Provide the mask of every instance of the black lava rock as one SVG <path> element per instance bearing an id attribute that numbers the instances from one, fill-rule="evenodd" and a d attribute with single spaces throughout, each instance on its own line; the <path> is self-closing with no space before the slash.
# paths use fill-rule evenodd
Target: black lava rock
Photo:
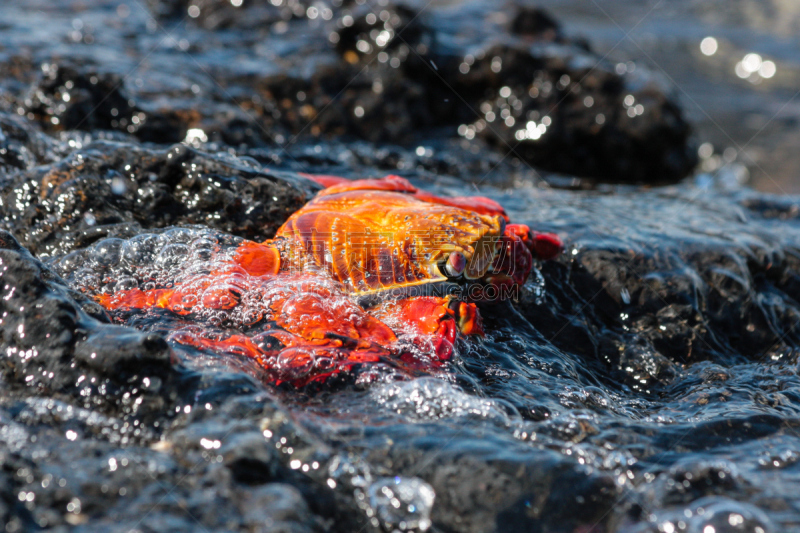
<path id="1" fill-rule="evenodd" d="M 477 52 L 464 53 L 440 42 L 437 31 L 426 23 L 427 18 L 406 8 L 393 6 L 378 13 L 341 17 L 335 44 L 344 61 L 362 67 L 355 80 L 344 94 L 355 93 L 362 103 L 353 122 L 357 135 L 374 141 L 403 140 L 407 135 L 403 128 L 392 130 L 402 116 L 412 117 L 406 128 L 425 129 L 450 125 L 469 141 L 478 135 L 500 150 L 542 169 L 615 182 L 657 183 L 673 181 L 687 175 L 697 163 L 696 152 L 689 142 L 690 129 L 679 108 L 655 76 L 641 68 L 636 74 L 615 71 L 615 66 L 597 57 L 580 41 L 565 39 L 552 17 L 539 9 L 521 8 L 511 22 L 512 32 L 520 38 L 486 36 Z M 382 89 L 381 99 L 385 107 L 372 112 L 370 91 L 377 85 Z M 376 134 L 381 122 L 388 136 Z"/>
<path id="2" fill-rule="evenodd" d="M 177 357 L 160 336 L 109 324 L 104 312 L 66 286 L 48 268 L 22 248 L 10 234 L 0 230 L 0 261 L 2 265 L 3 297 L 0 301 L 0 335 L 5 353 L 0 360 L 0 380 L 5 394 L 0 400 L 0 513 L 7 530 L 92 524 L 90 528 L 149 527 L 194 528 L 200 522 L 205 528 L 308 532 L 322 531 L 325 521 L 311 510 L 332 512 L 323 490 L 280 463 L 255 424 L 242 419 L 230 425 L 196 423 L 186 428 L 188 420 L 179 416 L 190 411 L 197 381 L 177 363 Z M 215 430 L 223 443 L 221 465 L 214 450 Z M 159 440 L 171 421 L 175 426 L 166 443 Z M 286 418 L 280 410 L 273 410 L 278 420 Z"/>
<path id="3" fill-rule="evenodd" d="M 3 231 L 0 235 L 0 259 L 5 268 L 2 273 L 4 297 L 1 303 L 3 315 L 0 332 L 6 355 L 2 358 L 3 378 L 8 386 L 73 401 L 86 408 L 104 409 L 120 416 L 160 416 L 169 404 L 171 396 L 168 384 L 176 379 L 169 348 L 162 338 L 127 328 L 109 325 L 104 311 L 95 304 L 66 287 L 61 280 L 26 250 L 8 233 Z"/>
<path id="4" fill-rule="evenodd" d="M 479 118 L 460 132 L 469 139 L 478 134 L 499 149 L 513 154 L 541 169 L 615 182 L 664 183 L 688 174 L 698 162 L 695 151 L 689 144 L 690 128 L 676 103 L 664 93 L 650 74 L 620 75 L 609 64 L 593 59 L 591 54 L 574 45 L 558 45 L 558 54 L 553 54 L 553 45 L 516 45 L 498 44 L 485 51 L 482 59 L 461 63 L 458 68 L 467 73 L 453 73 L 452 85 L 458 92 L 475 94 Z"/>
<path id="5" fill-rule="evenodd" d="M 107 236 L 131 236 L 143 228 L 155 228 L 179 224 L 202 224 L 250 239 L 263 240 L 271 236 L 290 214 L 301 206 L 315 185 L 293 174 L 266 171 L 257 164 L 222 155 L 212 156 L 181 145 L 166 150 L 154 150 L 110 142 L 98 142 L 51 166 L 40 167 L 14 176 L 1 188 L 6 208 L 2 222 L 36 254 L 55 255 L 64 254 Z"/>
<path id="6" fill-rule="evenodd" d="M 509 24 L 509 28 L 512 33 L 532 39 L 550 41 L 554 41 L 563 39 L 562 33 L 559 23 L 546 11 L 537 7 L 524 5 L 517 7 L 517 11 Z"/>
<path id="7" fill-rule="evenodd" d="M 7 109 L 35 120 L 47 131 L 109 130 L 135 136 L 143 142 L 180 143 L 191 130 L 201 139 L 237 146 L 263 147 L 347 136 L 377 143 L 402 143 L 413 148 L 420 137 L 464 139 L 480 150 L 482 138 L 499 153 L 545 170 L 616 182 L 659 183 L 679 180 L 690 172 L 696 163 L 696 151 L 689 141 L 690 129 L 668 87 L 641 65 L 608 63 L 592 52 L 583 40 L 565 36 L 555 19 L 545 11 L 525 5 L 510 5 L 508 21 L 499 21 L 486 10 L 471 12 L 464 30 L 471 36 L 465 41 L 452 14 L 432 14 L 398 2 L 377 6 L 355 2 L 316 3 L 299 0 L 271 2 L 212 0 L 150 0 L 155 25 L 179 32 L 168 43 L 177 53 L 157 58 L 144 74 L 137 68 L 149 58 L 137 55 L 130 67 L 110 71 L 102 66 L 103 55 L 82 62 L 44 53 L 16 58 L 4 66 L 10 75 L 0 86 L 8 91 Z M 20 65 L 43 65 L 35 80 Z M 142 32 L 123 33 L 123 39 L 142 39 Z M 73 37 L 85 41 L 90 27 Z M 140 49 L 152 49 L 152 43 L 141 42 Z M 250 57 L 252 62 L 232 59 Z"/>
<path id="8" fill-rule="evenodd" d="M 429 531 L 664 531 L 666 523 L 691 531 L 739 529 L 781 531 L 797 527 L 800 321 L 799 200 L 685 184 L 656 190 L 606 187 L 591 192 L 528 187 L 536 181 L 514 168 L 531 165 L 610 181 L 655 183 L 680 179 L 694 162 L 686 123 L 666 87 L 640 63 L 607 64 L 545 12 L 529 6 L 462 3 L 456 8 L 415 8 L 384 2 L 151 0 L 152 18 L 129 3 L 50 1 L 44 13 L 28 3 L 7 3 L 0 41 L 0 216 L 0 367 L 0 522 L 6 531 L 69 530 L 340 532 L 412 529 L 420 517 Z M 103 309 L 74 290 L 127 287 L 118 274 L 154 250 L 146 243 L 193 244 L 163 255 L 164 261 L 203 260 L 242 238 L 264 239 L 318 188 L 297 174 L 272 168 L 367 178 L 399 170 L 437 194 L 470 192 L 458 178 L 480 180 L 495 169 L 512 189 L 483 191 L 536 231 L 555 231 L 569 244 L 564 257 L 540 266 L 516 302 L 481 306 L 487 336 L 457 339 L 454 356 L 432 376 L 412 379 L 384 363 L 364 364 L 358 375 L 300 389 L 265 384 L 252 358 L 183 346 L 158 333 L 196 327 L 210 339 L 250 329 L 159 310 L 117 316 L 130 327 L 113 326 Z M 49 31 L 29 31 L 38 21 Z"/>
<path id="9" fill-rule="evenodd" d="M 30 122 L 17 116 L 0 112 L 0 172 L 10 172 L 16 169 L 28 169 L 36 165 L 54 161 L 57 155 L 58 145 L 53 139 L 35 128 Z"/>
<path id="10" fill-rule="evenodd" d="M 140 122 L 144 122 L 144 114 L 140 114 L 134 102 L 125 92 L 123 78 L 117 74 L 100 72 L 81 67 L 77 67 L 66 64 L 45 64 L 41 81 L 31 89 L 25 100 L 26 112 L 31 114 L 44 125 L 55 131 L 80 129 L 89 131 L 94 130 L 119 130 L 131 133 L 136 131 Z"/>
<path id="11" fill-rule="evenodd" d="M 677 223 L 655 242 L 645 235 L 614 237 L 615 233 L 628 231 L 621 226 L 598 228 L 600 221 L 589 215 L 582 229 L 572 233 L 577 247 L 558 261 L 543 264 L 542 271 L 551 287 L 539 300 L 527 297 L 519 301 L 519 309 L 549 341 L 571 353 L 579 353 L 619 371 L 632 389 L 653 392 L 677 379 L 684 368 L 707 360 L 723 366 L 748 362 L 795 360 L 800 341 L 797 333 L 800 315 L 794 303 L 800 297 L 796 243 L 792 236 L 785 243 L 775 234 L 747 228 L 741 222 L 746 215 L 731 198 L 712 216 L 727 230 L 698 239 L 694 228 L 710 223 L 707 212 L 685 224 Z M 741 203 L 769 216 L 787 206 L 777 197 L 774 204 L 762 197 L 758 203 L 744 193 Z M 673 204 L 656 194 L 628 209 L 652 209 L 658 218 L 666 204 L 679 209 L 686 204 Z M 604 203 L 601 194 L 591 198 L 593 202 Z M 588 244 L 602 236 L 602 244 Z M 735 234 L 736 242 L 729 240 Z"/>

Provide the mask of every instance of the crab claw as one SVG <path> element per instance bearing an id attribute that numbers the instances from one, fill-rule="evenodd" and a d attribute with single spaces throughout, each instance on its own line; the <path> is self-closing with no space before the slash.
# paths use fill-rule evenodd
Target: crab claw
<path id="1" fill-rule="evenodd" d="M 483 329 L 482 320 L 477 307 L 474 303 L 459 302 L 456 316 L 458 321 L 458 328 L 461 333 L 467 335 L 478 335 L 482 336 L 486 334 Z"/>
<path id="2" fill-rule="evenodd" d="M 506 234 L 518 237 L 526 246 L 534 257 L 541 260 L 548 260 L 553 259 L 559 255 L 563 250 L 563 243 L 559 237 L 553 233 L 546 233 L 531 231 L 528 226 L 521 224 L 509 224 L 506 229 Z"/>
<path id="3" fill-rule="evenodd" d="M 451 357 L 457 334 L 472 335 L 484 335 L 479 312 L 475 304 L 462 302 L 448 298 L 424 296 L 404 299 L 394 302 L 388 307 L 378 308 L 373 311 L 379 320 L 392 324 L 394 329 L 410 334 L 415 343 L 432 342 L 438 361 L 446 361 Z"/>
<path id="4" fill-rule="evenodd" d="M 555 258 L 563 249 L 562 241 L 555 234 L 534 232 L 525 225 L 521 224 L 507 224 L 499 241 L 499 248 L 491 268 L 482 279 L 483 286 L 471 292 L 471 297 L 476 300 L 486 300 L 507 299 L 514 287 L 525 283 L 533 267 L 533 259 L 547 260 Z"/>
<path id="5" fill-rule="evenodd" d="M 532 232 L 533 247 L 532 247 L 536 257 L 542 260 L 548 260 L 553 259 L 563 252 L 564 247 L 563 242 L 556 234 L 548 233 Z"/>
<path id="6" fill-rule="evenodd" d="M 533 259 L 529 242 L 530 231 L 527 226 L 516 224 L 508 224 L 499 240 L 499 248 L 489 272 L 482 280 L 485 284 L 482 291 L 473 291 L 473 295 L 477 300 L 496 299 L 506 299 L 505 292 L 515 286 L 524 284 L 528 277 L 533 266 Z"/>

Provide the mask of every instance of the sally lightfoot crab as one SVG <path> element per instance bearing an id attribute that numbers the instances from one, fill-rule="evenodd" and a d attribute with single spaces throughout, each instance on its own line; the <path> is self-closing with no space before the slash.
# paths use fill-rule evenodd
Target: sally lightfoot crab
<path id="1" fill-rule="evenodd" d="M 551 259 L 561 251 L 561 243 L 555 235 L 532 232 L 527 226 L 511 223 L 500 204 L 483 197 L 443 198 L 421 191 L 399 176 L 353 181 L 327 176 L 308 176 L 326 187 L 280 227 L 274 238 L 263 242 L 241 241 L 234 247 L 213 246 L 195 259 L 187 252 L 166 277 L 145 263 L 128 269 L 133 274 L 94 296 L 110 312 L 162 310 L 198 325 L 185 325 L 170 333 L 172 341 L 217 353 L 232 353 L 251 357 L 267 370 L 272 381 L 303 385 L 360 364 L 384 361 L 409 368 L 430 369 L 450 359 L 457 336 L 483 334 L 477 301 L 508 298 L 527 279 L 535 259 Z M 226 327 L 225 333 L 208 334 L 204 323 Z M 127 261 L 123 249 L 120 261 Z"/>

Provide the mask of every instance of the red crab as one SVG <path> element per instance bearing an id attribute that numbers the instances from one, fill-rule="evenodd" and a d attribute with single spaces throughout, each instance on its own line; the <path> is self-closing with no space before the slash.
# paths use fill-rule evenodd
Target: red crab
<path id="1" fill-rule="evenodd" d="M 502 206 L 485 197 L 441 198 L 418 189 L 398 176 L 354 181 L 328 176 L 306 176 L 326 187 L 286 221 L 271 241 L 242 243 L 212 270 L 182 277 L 174 286 L 144 290 L 136 288 L 95 297 L 108 310 L 162 308 L 191 319 L 211 310 L 233 312 L 241 308 L 244 323 L 262 325 L 257 333 L 237 334 L 222 338 L 205 335 L 201 328 L 186 328 L 172 334 L 173 341 L 214 351 L 236 353 L 255 358 L 277 382 L 287 381 L 299 386 L 323 379 L 357 364 L 388 360 L 405 367 L 431 368 L 450 358 L 457 335 L 483 334 L 481 319 L 475 301 L 509 297 L 512 288 L 526 281 L 534 260 L 555 258 L 563 246 L 556 235 L 531 232 L 527 226 L 509 223 Z M 468 290 L 457 297 L 435 290 L 455 286 Z"/>

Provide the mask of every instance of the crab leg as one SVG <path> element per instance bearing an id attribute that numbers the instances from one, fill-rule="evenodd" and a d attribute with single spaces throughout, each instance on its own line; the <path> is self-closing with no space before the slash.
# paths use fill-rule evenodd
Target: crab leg
<path id="1" fill-rule="evenodd" d="M 410 335 L 415 344 L 423 344 L 427 341 L 432 341 L 435 355 L 440 362 L 448 360 L 451 356 L 457 333 L 468 335 L 484 335 L 479 312 L 475 304 L 463 302 L 446 297 L 424 296 L 393 301 L 390 305 L 379 306 L 371 310 L 373 316 Z"/>
<path id="2" fill-rule="evenodd" d="M 100 294 L 95 297 L 96 301 L 108 309 L 134 309 L 159 308 L 168 309 L 180 315 L 187 315 L 200 300 L 205 307 L 216 309 L 229 309 L 238 304 L 241 293 L 246 289 L 246 277 L 273 277 L 278 274 L 281 264 L 280 252 L 270 243 L 257 243 L 248 240 L 235 250 L 232 262 L 222 268 L 186 281 L 176 288 L 143 290 L 137 288 L 117 292 L 113 294 Z"/>

